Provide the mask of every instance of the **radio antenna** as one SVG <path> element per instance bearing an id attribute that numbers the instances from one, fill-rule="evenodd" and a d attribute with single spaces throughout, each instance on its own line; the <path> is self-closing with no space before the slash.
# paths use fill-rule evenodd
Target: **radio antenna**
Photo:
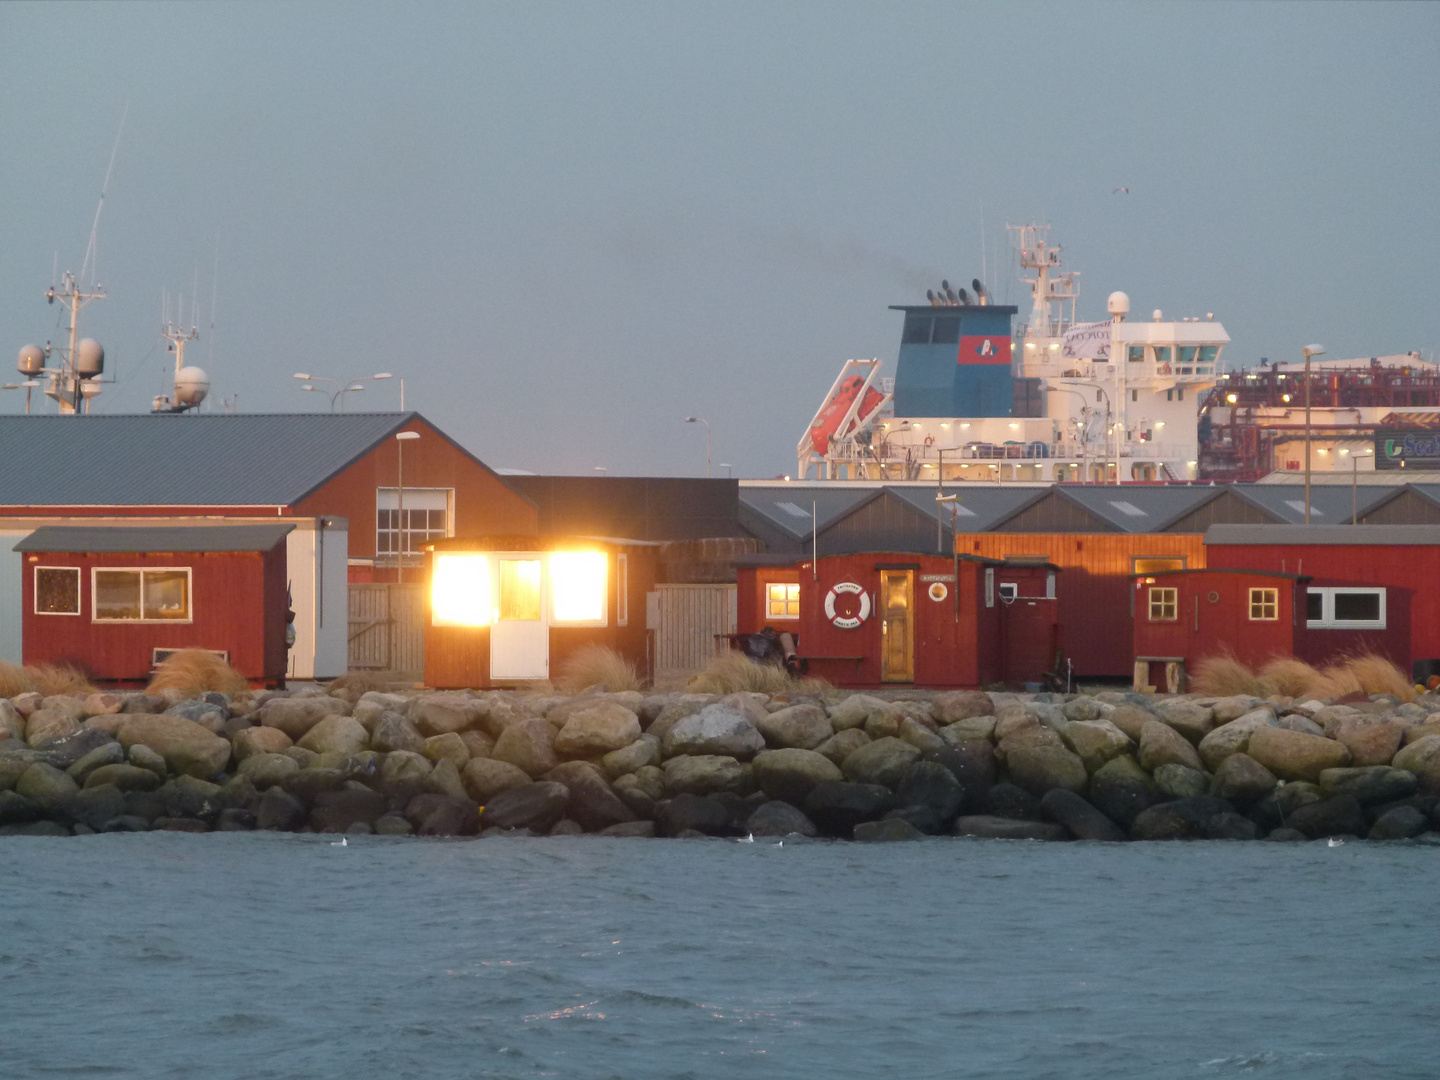
<path id="1" fill-rule="evenodd" d="M 125 121 L 128 116 L 128 101 L 124 108 L 102 187 L 86 253 L 79 277 L 80 284 L 88 281 L 93 286 L 97 272 L 97 245 L 98 225 L 117 154 Z M 87 269 L 91 277 L 86 278 Z"/>

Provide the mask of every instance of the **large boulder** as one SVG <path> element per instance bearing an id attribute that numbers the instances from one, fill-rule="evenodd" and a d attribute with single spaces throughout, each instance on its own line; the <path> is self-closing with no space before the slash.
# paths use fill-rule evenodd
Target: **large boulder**
<path id="1" fill-rule="evenodd" d="M 1426 831 L 1428 824 L 1425 814 L 1412 806 L 1400 806 L 1386 812 L 1376 819 L 1367 836 L 1371 840 L 1392 840 L 1413 838 Z"/>
<path id="2" fill-rule="evenodd" d="M 1113 758 L 1132 751 L 1135 745 L 1126 734 L 1112 723 L 1104 719 L 1069 721 L 1059 733 L 1066 746 L 1080 758 L 1088 772 L 1092 774 Z"/>
<path id="3" fill-rule="evenodd" d="M 564 784 L 570 793 L 565 816 L 578 823 L 586 832 L 596 832 L 613 825 L 634 821 L 637 817 L 614 792 L 596 767 L 584 762 L 567 762 L 546 774 L 546 779 Z"/>
<path id="4" fill-rule="evenodd" d="M 893 806 L 893 797 L 887 788 L 879 785 L 838 781 L 818 784 L 806 798 L 803 810 L 821 832 L 834 837 L 852 837 L 855 826 L 862 822 L 878 818 Z"/>
<path id="5" fill-rule="evenodd" d="M 1320 773 L 1325 769 L 1344 767 L 1350 764 L 1351 756 L 1349 750 L 1341 743 L 1324 737 L 1279 727 L 1258 729 L 1251 737 L 1246 752 L 1280 778 L 1286 780 L 1318 781 Z"/>
<path id="6" fill-rule="evenodd" d="M 1178 764 L 1203 772 L 1203 764 L 1194 746 L 1174 728 L 1158 720 L 1149 720 L 1142 726 L 1139 741 L 1138 760 L 1141 767 L 1151 772 L 1163 764 Z"/>
<path id="7" fill-rule="evenodd" d="M 1139 743 L 1144 725 L 1156 719 L 1156 715 L 1144 708 L 1130 703 L 1122 703 L 1114 706 L 1106 718 L 1129 737 L 1134 743 Z"/>
<path id="8" fill-rule="evenodd" d="M 266 791 L 255 808 L 256 827 L 265 830 L 291 831 L 297 829 L 305 822 L 307 814 L 304 803 L 278 786 Z"/>
<path id="9" fill-rule="evenodd" d="M 983 716 L 957 721 L 940 729 L 939 734 L 943 741 L 956 746 L 963 741 L 978 739 L 988 741 L 992 740 L 997 724 L 997 719 L 993 716 Z"/>
<path id="10" fill-rule="evenodd" d="M 35 762 L 28 766 L 15 785 L 14 793 L 30 801 L 45 817 L 62 814 L 71 800 L 80 790 L 79 785 L 62 771 L 44 762 Z"/>
<path id="11" fill-rule="evenodd" d="M 1351 751 L 1351 765 L 1357 767 L 1389 765 L 1401 746 L 1407 725 L 1399 722 L 1357 718 L 1343 720 L 1327 731 L 1327 735 L 1346 746 Z"/>
<path id="12" fill-rule="evenodd" d="M 388 810 L 388 802 L 383 795 L 356 782 L 350 782 L 337 789 L 317 794 L 309 816 L 310 825 L 318 831 L 347 832 L 358 824 L 372 827 L 377 819 Z"/>
<path id="13" fill-rule="evenodd" d="M 425 737 L 407 717 L 398 712 L 388 710 L 382 712 L 374 725 L 369 744 L 379 752 L 388 753 L 401 750 L 418 753 L 424 753 Z"/>
<path id="14" fill-rule="evenodd" d="M 151 791 L 160 786 L 162 779 L 152 771 L 126 763 L 98 767 L 86 777 L 85 786 L 111 785 L 123 792 L 135 790 L 144 791 Z"/>
<path id="15" fill-rule="evenodd" d="M 369 735 L 361 723 L 347 714 L 325 717 L 300 738 L 297 745 L 318 753 L 334 752 L 348 755 L 367 748 Z"/>
<path id="16" fill-rule="evenodd" d="M 751 765 L 723 755 L 683 755 L 664 762 L 663 772 L 666 791 L 672 795 L 684 794 L 711 795 L 722 792 L 731 792 L 738 795 L 746 795 L 755 789 L 755 778 Z"/>
<path id="17" fill-rule="evenodd" d="M 686 755 L 718 755 L 747 761 L 765 747 L 765 740 L 747 715 L 735 708 L 724 704 L 716 703 L 680 720 L 667 732 L 662 741 L 665 756 Z"/>
<path id="18" fill-rule="evenodd" d="M 936 762 L 947 768 L 956 778 L 964 792 L 968 805 L 978 805 L 996 781 L 998 768 L 993 745 L 987 739 L 968 739 L 941 749 L 925 753 L 921 759 Z"/>
<path id="19" fill-rule="evenodd" d="M 861 694 L 851 694 L 830 708 L 830 719 L 835 731 L 839 732 L 855 728 L 864 728 L 873 716 L 879 718 L 892 715 L 895 711 L 889 702 Z"/>
<path id="20" fill-rule="evenodd" d="M 1111 819 L 1128 828 L 1138 815 L 1156 801 L 1154 785 L 1151 776 L 1142 769 L 1132 756 L 1127 754 L 1110 760 L 1090 778 L 1089 801 Z"/>
<path id="21" fill-rule="evenodd" d="M 1299 830 L 1312 839 L 1335 836 L 1365 836 L 1368 831 L 1368 824 L 1361 805 L 1353 795 L 1340 794 L 1301 806 L 1288 815 L 1286 822 L 1289 827 Z"/>
<path id="22" fill-rule="evenodd" d="M 819 835 L 817 827 L 800 809 L 785 801 L 773 800 L 761 804 L 746 820 L 744 830 L 752 836 L 780 836 L 797 835 L 812 837 Z"/>
<path id="23" fill-rule="evenodd" d="M 562 783 L 541 781 L 514 788 L 496 795 L 486 804 L 480 817 L 480 824 L 483 828 L 528 829 L 536 833 L 547 832 L 564 816 L 570 797 L 569 789 Z"/>
<path id="24" fill-rule="evenodd" d="M 292 739 L 281 730 L 272 727 L 254 726 L 238 733 L 233 737 L 234 756 L 237 761 L 242 761 L 251 755 L 264 753 L 280 753 L 294 745 Z"/>
<path id="25" fill-rule="evenodd" d="M 1122 841 L 1126 839 L 1125 833 L 1114 822 L 1079 795 L 1063 788 L 1054 788 L 1046 793 L 1041 802 L 1041 810 L 1046 818 L 1063 826 L 1078 839 L 1101 841 Z"/>
<path id="26" fill-rule="evenodd" d="M 732 835 L 736 830 L 731 812 L 724 804 L 715 798 L 691 793 L 681 793 L 659 805 L 656 814 L 656 828 L 661 835 L 673 837 L 688 833 L 698 833 L 717 836 Z"/>
<path id="27" fill-rule="evenodd" d="M 112 763 L 116 760 L 123 760 L 124 751 L 113 735 L 105 730 L 83 728 L 70 735 L 42 742 L 36 748 L 50 764 L 68 771 L 85 759 L 96 754 L 111 755 L 118 753 L 119 757 L 113 760 L 105 760 L 100 763 Z M 76 775 L 77 782 L 84 779 Z"/>
<path id="28" fill-rule="evenodd" d="M 1007 781 L 998 783 L 992 786 L 980 802 L 978 808 L 984 816 L 998 817 L 1017 820 L 1040 821 L 1042 817 L 1040 799 L 1029 792 Z"/>
<path id="29" fill-rule="evenodd" d="M 381 767 L 377 787 L 399 805 L 406 803 L 415 796 L 423 792 L 434 765 L 422 755 L 409 751 L 395 751 L 385 755 Z"/>
<path id="30" fill-rule="evenodd" d="M 1440 795 L 1440 734 L 1423 737 L 1418 740 L 1410 742 L 1397 752 L 1392 761 L 1394 767 L 1408 770 L 1416 775 L 1420 792 L 1427 795 Z"/>
<path id="31" fill-rule="evenodd" d="M 1238 695 L 1215 700 L 1211 705 L 1214 722 L 1218 726 L 1222 726 L 1266 705 L 1262 699 L 1247 695 Z"/>
<path id="32" fill-rule="evenodd" d="M 1022 746 L 1011 750 L 1006 759 L 1007 768 L 1013 783 L 1034 795 L 1041 796 L 1052 789 L 1059 788 L 1079 793 L 1085 791 L 1088 776 L 1084 763 L 1077 755 L 1061 746 Z"/>
<path id="33" fill-rule="evenodd" d="M 554 746 L 556 731 L 544 718 L 532 718 L 514 723 L 505 728 L 496 741 L 492 756 L 496 760 L 504 761 L 517 766 L 533 778 L 542 776 L 560 763 Z"/>
<path id="34" fill-rule="evenodd" d="M 757 728 L 770 747 L 813 750 L 836 734 L 829 718 L 822 707 L 812 704 L 798 704 L 768 714 L 758 722 Z"/>
<path id="35" fill-rule="evenodd" d="M 351 706 L 341 699 L 325 696 L 307 697 L 272 697 L 265 701 L 252 717 L 258 725 L 280 729 L 293 741 L 298 741 L 313 727 L 328 716 L 349 715 Z"/>
<path id="36" fill-rule="evenodd" d="M 1277 782 L 1275 775 L 1246 753 L 1238 752 L 1226 757 L 1216 770 L 1211 786 L 1210 793 L 1240 806 L 1246 806 L 1266 796 L 1275 790 Z"/>
<path id="37" fill-rule="evenodd" d="M 68 804 L 69 814 L 76 822 L 96 831 L 101 831 L 108 822 L 123 815 L 125 811 L 124 796 L 118 788 L 108 784 L 87 787 L 78 793 Z"/>
<path id="38" fill-rule="evenodd" d="M 843 765 L 844 760 L 851 753 L 872 741 L 862 728 L 857 727 L 838 732 L 814 748 L 815 752 L 819 753 L 838 766 Z"/>
<path id="39" fill-rule="evenodd" d="M 34 711 L 28 718 L 25 727 L 27 745 L 34 748 L 47 741 L 72 735 L 81 729 L 81 724 L 76 716 L 68 712 L 42 708 Z"/>
<path id="40" fill-rule="evenodd" d="M 650 765 L 658 765 L 661 759 L 661 747 L 659 738 L 647 733 L 642 735 L 630 744 L 605 754 L 600 759 L 601 767 L 612 780 Z"/>
<path id="41" fill-rule="evenodd" d="M 1136 840 L 1207 839 L 1210 822 L 1221 815 L 1233 812 L 1233 806 L 1224 800 L 1211 796 L 1200 796 L 1157 804 L 1141 812 L 1130 825 L 1130 836 Z"/>
<path id="42" fill-rule="evenodd" d="M 923 838 L 925 833 L 903 817 L 888 816 L 884 820 L 860 823 L 853 829 L 853 839 L 860 843 L 917 840 Z"/>
<path id="43" fill-rule="evenodd" d="M 299 771 L 300 767 L 294 760 L 282 754 L 270 754 L 252 754 L 238 764 L 237 773 L 251 782 L 257 790 L 263 791 L 280 784 Z"/>
<path id="44" fill-rule="evenodd" d="M 946 827 L 960 812 L 964 804 L 965 792 L 954 775 L 946 766 L 935 761 L 919 760 L 907 769 L 896 790 L 895 805 L 900 808 L 923 807 L 933 811 L 939 822 Z"/>
<path id="45" fill-rule="evenodd" d="M 903 716 L 898 729 L 897 737 L 924 752 L 941 749 L 948 744 L 930 729 L 932 721 L 918 719 L 911 716 Z"/>
<path id="46" fill-rule="evenodd" d="M 456 695 L 423 695 L 411 701 L 408 717 L 422 735 L 426 737 L 447 733 L 457 733 L 477 725 L 486 711 L 484 702 L 468 697 Z"/>
<path id="47" fill-rule="evenodd" d="M 782 800 L 798 807 L 802 805 L 810 792 L 820 783 L 838 781 L 844 778 L 841 769 L 829 759 L 815 751 L 801 748 L 785 748 L 777 750 L 767 750 L 757 754 L 753 762 L 754 778 L 760 789 L 772 800 Z"/>
<path id="48" fill-rule="evenodd" d="M 842 765 L 842 771 L 846 779 L 859 784 L 878 784 L 892 789 L 900 782 L 909 766 L 921 756 L 922 751 L 909 743 L 893 737 L 886 737 L 874 741 L 859 748 L 846 757 Z"/>
<path id="49" fill-rule="evenodd" d="M 931 701 L 931 713 L 936 722 L 941 725 L 949 725 L 959 721 L 980 717 L 994 716 L 995 705 L 989 694 L 982 691 L 958 690 L 935 694 Z"/>
<path id="50" fill-rule="evenodd" d="M 1230 755 L 1245 752 L 1253 733 L 1263 728 L 1277 726 L 1275 714 L 1268 706 L 1251 710 L 1234 719 L 1224 723 L 1207 733 L 1198 743 L 1198 752 L 1205 767 L 1213 771 Z"/>
<path id="51" fill-rule="evenodd" d="M 997 758 L 1003 762 L 1008 761 L 1010 754 L 1020 748 L 1032 749 L 1039 748 L 1064 748 L 1064 743 L 1057 731 L 1050 727 L 1033 720 L 1028 723 L 1008 727 L 1005 734 L 998 739 L 995 750 Z"/>
<path id="52" fill-rule="evenodd" d="M 443 759 L 435 763 L 423 786 L 427 792 L 444 795 L 456 799 L 470 801 L 470 796 L 463 783 L 459 769 L 453 760 Z"/>
<path id="53" fill-rule="evenodd" d="M 121 742 L 127 749 L 141 744 L 163 757 L 170 772 L 208 780 L 220 775 L 225 771 L 231 756 L 231 744 L 200 725 L 176 715 L 130 715 L 117 733 Z"/>
<path id="54" fill-rule="evenodd" d="M 1162 798 L 1169 800 L 1186 798 L 1210 794 L 1211 778 L 1202 771 L 1175 764 L 1165 764 L 1156 768 L 1153 774 L 1156 790 Z"/>
<path id="55" fill-rule="evenodd" d="M 482 805 L 505 791 L 531 783 L 529 775 L 523 770 L 509 763 L 486 758 L 473 758 L 461 769 L 461 779 L 469 796 Z"/>
<path id="56" fill-rule="evenodd" d="M 414 829 L 416 836 L 458 836 L 473 835 L 479 830 L 480 808 L 471 800 L 461 795 L 430 792 L 415 797 L 406 805 L 404 816 Z"/>
<path id="57" fill-rule="evenodd" d="M 953 834 L 957 836 L 996 839 L 1034 840 L 1057 841 L 1070 839 L 1071 833 L 1063 825 L 1040 821 L 1018 820 L 987 815 L 970 815 L 957 818 L 952 829 Z"/>
<path id="58" fill-rule="evenodd" d="M 1197 745 L 1215 726 L 1214 713 L 1210 707 L 1200 705 L 1192 701 L 1181 700 L 1165 701 L 1157 706 L 1156 711 L 1159 719 L 1182 735 L 1193 745 Z"/>
<path id="59" fill-rule="evenodd" d="M 449 732 L 425 739 L 421 753 L 429 760 L 437 764 L 447 760 L 459 771 L 470 759 L 470 750 L 459 733 Z"/>
<path id="60" fill-rule="evenodd" d="M 1097 720 L 1104 716 L 1105 709 L 1103 703 L 1088 695 L 1080 695 L 1061 705 L 1061 712 L 1066 722 L 1087 722 Z"/>
<path id="61" fill-rule="evenodd" d="M 1323 796 L 1347 794 L 1354 796 L 1361 805 L 1386 803 L 1406 798 L 1416 793 L 1418 786 L 1418 779 L 1415 774 L 1403 769 L 1380 765 L 1374 766 L 1327 769 L 1319 775 L 1319 785 Z"/>
<path id="62" fill-rule="evenodd" d="M 636 742 L 641 737 L 641 726 L 638 716 L 630 709 L 614 701 L 599 699 L 569 712 L 555 740 L 555 752 L 563 757 L 590 758 L 617 751 Z"/>

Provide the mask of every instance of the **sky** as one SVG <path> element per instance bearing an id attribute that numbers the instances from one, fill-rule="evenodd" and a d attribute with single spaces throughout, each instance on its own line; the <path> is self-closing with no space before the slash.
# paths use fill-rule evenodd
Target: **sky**
<path id="1" fill-rule="evenodd" d="M 1045 223 L 1080 285 L 1079 318 L 1103 319 L 1106 295 L 1123 288 L 1136 312 L 1215 316 L 1228 329 L 1230 366 L 1293 358 L 1315 341 L 1334 359 L 1440 348 L 1440 4 L 660 2 L 530 3 L 0 4 L 0 345 L 13 358 L 23 344 L 62 340 L 61 307 L 44 304 L 55 270 L 80 272 L 108 170 L 94 265 L 108 296 L 83 308 L 80 331 L 106 346 L 108 385 L 94 411 L 141 412 L 170 387 L 173 362 L 160 335 L 163 295 L 200 319 L 186 358 L 211 373 L 210 411 L 315 412 L 332 408 L 329 395 L 301 390 L 295 372 L 336 380 L 392 373 L 343 399 L 346 410 L 392 410 L 417 409 L 491 466 L 562 474 L 705 475 L 707 419 L 713 474 L 768 478 L 795 471 L 795 447 L 845 358 L 880 357 L 893 375 L 901 318 L 888 305 L 923 302 L 926 287 L 984 276 L 996 300 L 1028 306 L 1006 225 Z M 24 411 L 24 391 L 0 392 L 0 413 Z"/>

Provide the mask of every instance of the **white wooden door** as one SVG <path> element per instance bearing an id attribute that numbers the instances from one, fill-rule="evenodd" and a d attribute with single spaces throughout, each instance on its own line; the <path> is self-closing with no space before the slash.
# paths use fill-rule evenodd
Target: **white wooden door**
<path id="1" fill-rule="evenodd" d="M 546 593 L 541 556 L 537 554 L 517 554 L 497 557 L 495 582 L 495 616 L 490 633 L 490 656 L 491 678 L 495 680 L 548 679 L 548 625 L 545 617 Z"/>

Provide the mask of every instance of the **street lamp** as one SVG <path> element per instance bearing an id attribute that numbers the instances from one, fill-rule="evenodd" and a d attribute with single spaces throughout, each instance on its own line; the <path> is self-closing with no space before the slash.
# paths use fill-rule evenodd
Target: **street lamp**
<path id="1" fill-rule="evenodd" d="M 331 411 L 335 412 L 337 401 L 343 413 L 343 395 L 348 392 L 362 390 L 364 382 L 387 380 L 393 377 L 391 373 L 378 373 L 373 375 L 346 380 L 340 389 L 331 394 Z M 336 383 L 340 381 L 328 377 L 314 376 L 308 373 L 295 373 L 292 378 L 310 383 Z M 325 393 L 331 393 L 313 385 L 304 385 L 301 390 Z M 403 379 L 402 381 L 402 412 L 403 410 Z"/>
<path id="2" fill-rule="evenodd" d="M 397 583 L 403 583 L 403 573 L 404 559 L 408 542 L 408 524 L 406 520 L 403 502 L 404 489 L 403 482 L 403 447 L 405 442 L 420 439 L 420 433 L 409 431 L 401 431 L 394 436 L 397 442 L 397 496 L 399 520 L 399 548 L 397 558 Z"/>
<path id="3" fill-rule="evenodd" d="M 22 382 L 5 384 L 0 389 L 9 390 L 22 388 L 26 389 L 26 415 L 31 415 L 31 391 L 41 385 L 39 381 L 31 379 Z"/>
<path id="4" fill-rule="evenodd" d="M 693 416 L 685 418 L 685 423 L 700 423 L 705 425 L 707 436 L 707 470 L 706 475 L 708 479 L 711 475 L 711 430 L 708 421 L 702 418 Z"/>
<path id="5" fill-rule="evenodd" d="M 1304 521 L 1308 526 L 1311 516 L 1311 356 L 1325 354 L 1325 348 L 1318 344 L 1309 344 L 1302 349 L 1304 358 L 1305 396 L 1305 432 L 1304 436 L 1305 456 L 1304 491 Z"/>
<path id="6" fill-rule="evenodd" d="M 1358 523 L 1358 456 L 1371 455 L 1375 452 L 1371 448 L 1364 451 L 1352 451 L 1350 455 L 1352 459 L 1352 524 Z"/>

